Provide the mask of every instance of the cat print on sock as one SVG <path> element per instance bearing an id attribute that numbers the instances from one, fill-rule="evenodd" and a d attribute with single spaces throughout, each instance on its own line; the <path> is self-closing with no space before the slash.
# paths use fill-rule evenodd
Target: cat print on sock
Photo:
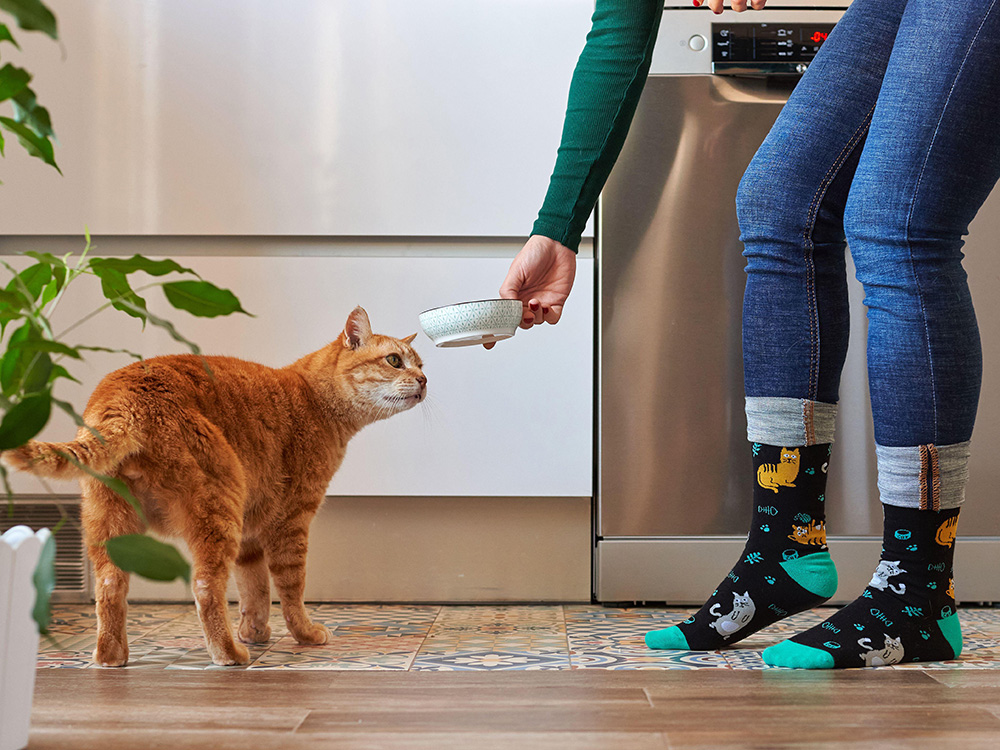
<path id="1" fill-rule="evenodd" d="M 755 605 L 748 591 L 741 595 L 734 592 L 732 610 L 726 614 L 722 614 L 720 602 L 715 604 L 709 610 L 710 614 L 719 618 L 710 624 L 720 635 L 728 639 L 739 630 L 747 626 L 754 616 L 756 609 Z"/>
<path id="2" fill-rule="evenodd" d="M 777 493 L 779 487 L 795 487 L 794 483 L 798 475 L 800 462 L 800 450 L 783 448 L 780 455 L 780 462 L 773 464 L 762 464 L 757 471 L 757 477 L 759 486 Z"/>
<path id="3" fill-rule="evenodd" d="M 905 653 L 900 639 L 892 637 L 884 633 L 884 645 L 882 649 L 876 650 L 869 650 L 861 654 L 860 656 L 866 667 L 891 665 L 902 661 Z M 865 637 L 858 640 L 858 645 L 866 649 L 871 649 L 871 642 L 870 638 Z"/>
<path id="4" fill-rule="evenodd" d="M 881 560 L 878 565 L 869 584 L 872 588 L 884 591 L 888 588 L 897 594 L 904 594 L 906 590 L 906 583 L 901 583 L 897 586 L 889 582 L 889 578 L 907 572 L 899 567 L 900 561 L 893 561 Z"/>

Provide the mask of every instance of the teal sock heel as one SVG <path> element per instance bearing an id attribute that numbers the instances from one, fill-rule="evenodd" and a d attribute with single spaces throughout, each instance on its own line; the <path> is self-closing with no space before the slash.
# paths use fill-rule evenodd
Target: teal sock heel
<path id="1" fill-rule="evenodd" d="M 800 586 L 807 591 L 825 600 L 833 596 L 838 586 L 838 577 L 835 565 L 828 551 L 813 553 L 780 563 L 781 568 Z"/>
<path id="2" fill-rule="evenodd" d="M 953 658 L 957 658 L 961 653 L 963 646 L 963 639 L 960 625 L 957 613 L 954 613 L 936 622 L 945 638 L 951 646 L 954 652 Z"/>

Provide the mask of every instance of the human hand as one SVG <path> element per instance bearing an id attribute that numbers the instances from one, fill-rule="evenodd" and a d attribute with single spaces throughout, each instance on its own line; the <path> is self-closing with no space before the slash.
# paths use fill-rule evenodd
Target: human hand
<path id="1" fill-rule="evenodd" d="M 576 266 L 576 254 L 565 246 L 549 238 L 539 235 L 532 235 L 515 258 L 500 289 L 500 297 L 507 299 L 521 299 L 523 307 L 521 329 L 528 329 L 543 322 L 554 324 L 558 322 L 574 281 Z M 496 343 L 483 345 L 489 350 Z"/>
<path id="2" fill-rule="evenodd" d="M 763 10 L 767 0 L 731 0 L 731 9 L 737 12 L 742 12 L 746 10 L 750 7 L 754 10 Z M 724 4 L 725 0 L 694 0 L 694 5 L 699 6 L 706 4 L 716 14 L 722 13 L 724 9 Z"/>

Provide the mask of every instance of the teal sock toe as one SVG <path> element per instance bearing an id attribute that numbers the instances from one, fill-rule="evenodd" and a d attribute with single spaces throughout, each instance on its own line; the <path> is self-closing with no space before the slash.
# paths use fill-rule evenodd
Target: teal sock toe
<path id="1" fill-rule="evenodd" d="M 647 632 L 645 636 L 645 642 L 647 646 L 652 649 L 671 650 L 691 650 L 684 634 L 678 627 L 674 626 L 665 629 Z"/>
<path id="2" fill-rule="evenodd" d="M 834 667 L 834 658 L 830 652 L 797 643 L 791 640 L 786 640 L 764 650 L 762 656 L 764 662 L 770 666 L 809 669 L 829 669 Z"/>

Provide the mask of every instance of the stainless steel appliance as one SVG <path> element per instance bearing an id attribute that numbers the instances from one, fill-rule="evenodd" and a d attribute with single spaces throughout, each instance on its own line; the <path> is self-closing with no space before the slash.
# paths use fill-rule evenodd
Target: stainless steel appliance
<path id="1" fill-rule="evenodd" d="M 603 602 L 652 601 L 700 604 L 740 553 L 749 521 L 752 484 L 743 402 L 740 325 L 745 266 L 733 204 L 739 179 L 778 113 L 797 77 L 850 0 L 782 0 L 780 9 L 718 16 L 667 2 L 649 79 L 622 154 L 602 195 L 598 215 L 598 460 L 594 595 Z M 1000 577 L 994 573 L 1000 551 L 1000 381 L 1000 295 L 995 290 L 1000 273 L 1000 189 L 992 194 L 970 231 L 966 252 L 983 337 L 986 377 L 973 448 L 973 459 L 956 563 L 956 593 L 961 601 L 1000 601 Z M 861 287 L 852 279 L 852 343 L 843 378 L 836 447 L 829 479 L 828 529 L 842 584 L 834 601 L 851 601 L 869 579 L 880 554 L 881 521 L 864 355 L 865 321 Z"/>

